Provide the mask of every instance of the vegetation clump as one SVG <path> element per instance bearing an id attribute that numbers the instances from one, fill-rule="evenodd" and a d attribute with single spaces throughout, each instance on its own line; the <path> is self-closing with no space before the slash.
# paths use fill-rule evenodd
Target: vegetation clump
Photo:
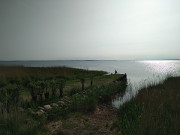
<path id="1" fill-rule="evenodd" d="M 62 67 L 48 68 L 32 68 L 24 67 L 18 66 L 20 67 L 6 67 L 10 71 L 8 72 L 5 67 L 0 67 L 0 87 L 0 107 L 1 111 L 0 120 L 0 134 L 6 134 L 7 130 L 11 134 L 15 135 L 28 134 L 26 135 L 45 134 L 48 132 L 46 127 L 48 123 L 58 120 L 62 120 L 67 118 L 69 114 L 79 112 L 85 114 L 95 111 L 96 107 L 100 104 L 109 102 L 115 93 L 121 92 L 126 87 L 126 83 L 112 83 L 114 79 L 118 79 L 117 78 L 122 75 L 115 75 L 105 76 L 106 72 L 100 71 L 91 71 L 69 68 Z M 103 84 L 108 81 L 110 81 L 106 84 Z M 11 75 L 8 73 L 11 72 Z"/>
<path id="2" fill-rule="evenodd" d="M 177 78 L 171 78 L 167 79 L 164 83 L 157 85 L 151 86 L 147 88 L 141 90 L 136 97 L 135 97 L 130 101 L 121 106 L 118 111 L 118 119 L 114 124 L 112 128 L 112 129 L 115 128 L 122 132 L 123 135 L 146 135 L 144 134 L 153 135 L 157 134 L 160 135 L 176 135 L 180 134 L 180 129 L 179 131 L 180 123 L 179 125 L 180 118 L 179 113 L 180 115 L 180 96 L 179 98 L 180 92 L 180 77 L 175 77 Z"/>

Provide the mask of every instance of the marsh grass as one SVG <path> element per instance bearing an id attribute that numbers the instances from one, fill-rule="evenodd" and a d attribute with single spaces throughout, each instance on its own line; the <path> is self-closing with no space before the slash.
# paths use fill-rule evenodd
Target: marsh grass
<path id="1" fill-rule="evenodd" d="M 176 135 L 180 134 L 180 81 L 180 77 L 171 78 L 173 77 L 166 79 L 163 83 L 162 83 L 158 85 L 152 85 L 148 87 L 141 90 L 140 91 L 133 99 L 121 106 L 118 112 L 118 120 L 114 123 L 114 127 L 116 127 L 125 135 L 145 135 L 143 134 L 152 135 L 156 135 L 154 134 L 163 135 Z"/>
<path id="2" fill-rule="evenodd" d="M 100 76 L 106 74 L 106 72 L 102 71 L 91 71 L 82 69 L 78 69 L 66 67 L 32 67 L 14 66 L 0 66 L 0 76 L 3 78 L 8 78 L 6 77 L 15 78 L 28 78 L 30 77 L 36 79 L 43 78 L 60 77 L 58 78 L 65 77 L 68 79 L 74 79 L 78 76 L 84 76 L 88 77 L 93 76 Z"/>
<path id="3" fill-rule="evenodd" d="M 11 113 L 10 113 L 5 116 L 7 117 L 1 116 L 0 119 L 0 134 L 5 135 L 6 135 L 6 134 L 8 130 L 9 135 L 33 135 L 37 134 L 39 129 L 43 129 L 43 126 L 41 125 L 42 126 L 41 128 L 38 122 L 33 120 L 30 116 L 25 113 L 15 112 Z"/>

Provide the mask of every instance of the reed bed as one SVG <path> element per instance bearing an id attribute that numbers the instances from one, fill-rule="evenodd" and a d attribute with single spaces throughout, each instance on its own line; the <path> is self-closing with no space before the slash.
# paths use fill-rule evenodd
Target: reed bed
<path id="1" fill-rule="evenodd" d="M 118 120 L 114 123 L 114 127 L 121 131 L 123 135 L 156 135 L 154 134 L 163 135 L 176 135 L 180 134 L 180 81 L 180 77 L 170 77 L 162 83 L 161 84 L 157 84 L 151 85 L 146 88 L 141 89 L 137 95 L 132 99 L 126 103 L 122 105 L 118 111 Z"/>

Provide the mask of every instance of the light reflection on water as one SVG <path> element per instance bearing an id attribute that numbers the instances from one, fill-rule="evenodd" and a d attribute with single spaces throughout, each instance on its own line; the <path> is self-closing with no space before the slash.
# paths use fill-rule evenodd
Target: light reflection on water
<path id="1" fill-rule="evenodd" d="M 128 82 L 128 86 L 123 96 L 118 96 L 113 100 L 112 105 L 118 108 L 120 105 L 127 101 L 133 96 L 137 94 L 138 90 L 149 85 L 153 84 L 157 84 L 161 82 L 167 78 L 167 76 L 180 76 L 180 60 L 157 60 L 149 61 L 151 60 L 139 61 L 128 60 L 110 61 L 89 61 L 67 60 L 69 61 L 63 60 L 58 60 L 56 61 L 11 61 L 13 62 L 7 61 L 0 61 L 0 65 L 21 65 L 29 67 L 45 67 L 60 66 L 64 66 L 78 68 L 92 70 L 103 70 L 113 74 L 116 69 L 119 73 L 126 73 L 127 75 Z"/>
<path id="2" fill-rule="evenodd" d="M 146 65 L 147 69 L 156 73 L 169 73 L 174 72 L 176 68 L 175 63 L 172 62 L 174 61 L 142 61 L 142 63 L 144 63 Z"/>
<path id="3" fill-rule="evenodd" d="M 137 79 L 131 78 L 128 79 L 128 85 L 125 94 L 122 96 L 118 96 L 112 101 L 112 105 L 117 108 L 125 102 L 129 100 L 138 93 L 138 90 L 143 89 L 141 88 L 147 87 L 150 85 L 155 85 L 163 82 L 167 77 L 172 76 L 180 76 L 180 62 L 178 61 L 137 61 L 140 63 L 144 65 L 145 66 L 145 70 L 147 74 L 146 74 L 147 76 L 143 78 L 144 77 L 137 78 L 139 77 L 135 78 Z M 143 71 L 142 72 L 143 74 Z"/>

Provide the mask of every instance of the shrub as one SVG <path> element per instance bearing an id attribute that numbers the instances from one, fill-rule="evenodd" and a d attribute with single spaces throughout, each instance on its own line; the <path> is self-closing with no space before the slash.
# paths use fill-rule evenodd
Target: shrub
<path id="1" fill-rule="evenodd" d="M 66 80 L 64 79 L 62 79 L 58 81 L 57 84 L 59 86 L 57 86 L 59 90 L 59 94 L 61 94 L 59 96 L 60 98 L 63 97 L 63 90 L 65 86 L 66 82 Z"/>
<path id="2" fill-rule="evenodd" d="M 0 124 L 0 134 L 5 135 L 6 135 L 7 130 L 9 134 L 10 135 L 37 135 L 38 133 L 39 128 L 37 127 L 39 126 L 38 123 L 31 119 L 26 115 L 21 113 L 21 115 L 20 115 L 16 112 L 9 114 L 7 118 L 1 117 L 0 118 L 1 123 Z"/>
<path id="3" fill-rule="evenodd" d="M 59 108 L 53 108 L 46 113 L 48 113 L 47 116 L 47 120 L 50 121 L 56 120 L 60 118 L 64 118 L 62 119 L 67 118 L 68 110 L 64 109 L 62 111 L 62 109 L 58 107 Z"/>
<path id="4" fill-rule="evenodd" d="M 20 87 L 18 85 L 14 84 L 8 84 L 10 85 L 6 85 L 5 87 L 0 88 L 0 101 L 6 109 L 9 114 L 10 111 L 10 107 L 11 109 L 13 108 L 14 110 L 14 107 L 17 108 L 19 101 L 19 91 Z"/>
<path id="5" fill-rule="evenodd" d="M 33 102 L 37 102 L 37 98 L 38 92 L 36 83 L 32 82 L 31 82 L 28 84 L 28 88 L 30 92 L 31 96 Z"/>
<path id="6" fill-rule="evenodd" d="M 80 96 L 74 96 L 72 99 L 72 109 L 73 111 L 77 111 L 85 113 L 87 113 L 91 112 L 95 110 L 97 105 L 97 102 L 94 96 L 92 95 L 88 95 L 84 96 L 78 95 Z"/>
<path id="7" fill-rule="evenodd" d="M 54 80 L 51 80 L 50 85 L 52 92 L 52 98 L 56 97 L 57 89 L 57 84 L 56 80 L 52 79 Z"/>
<path id="8" fill-rule="evenodd" d="M 81 92 L 82 91 L 78 88 L 73 88 L 69 90 L 68 93 L 69 96 L 72 96 L 77 93 Z"/>

